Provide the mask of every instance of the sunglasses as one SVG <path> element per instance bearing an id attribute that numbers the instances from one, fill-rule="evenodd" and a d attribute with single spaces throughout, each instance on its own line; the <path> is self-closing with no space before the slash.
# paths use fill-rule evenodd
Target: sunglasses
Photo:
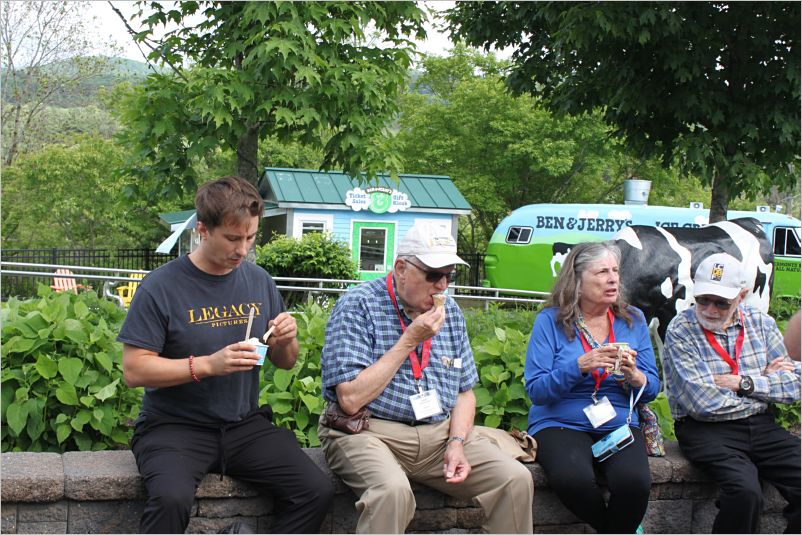
<path id="1" fill-rule="evenodd" d="M 732 302 L 716 299 L 711 299 L 703 296 L 695 297 L 695 301 L 699 306 L 703 307 L 707 307 L 712 304 L 718 309 L 723 311 L 727 310 L 732 306 Z"/>
<path id="2" fill-rule="evenodd" d="M 439 282 L 443 277 L 446 277 L 447 282 L 450 283 L 454 281 L 458 275 L 456 270 L 446 273 L 441 272 L 437 271 L 433 271 L 427 270 L 408 260 L 407 263 L 413 266 L 425 274 L 425 278 L 427 282 L 434 284 Z"/>

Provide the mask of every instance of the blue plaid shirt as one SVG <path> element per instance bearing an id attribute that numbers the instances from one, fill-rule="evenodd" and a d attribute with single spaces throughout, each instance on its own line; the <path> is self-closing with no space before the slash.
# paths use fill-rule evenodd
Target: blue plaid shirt
<path id="1" fill-rule="evenodd" d="M 732 373 L 729 365 L 716 353 L 707 340 L 692 307 L 683 311 L 672 320 L 667 330 L 663 360 L 666 390 L 672 415 L 675 419 L 687 416 L 703 421 L 727 421 L 745 418 L 765 411 L 769 402 L 791 403 L 800 399 L 800 363 L 796 361 L 794 372 L 784 371 L 765 375 L 764 371 L 769 362 L 780 356 L 791 362 L 784 345 L 782 336 L 773 319 L 752 306 L 740 305 L 745 325 L 745 338 L 738 364 L 738 375 L 749 375 L 754 381 L 754 391 L 750 396 L 740 397 L 730 389 L 715 386 L 713 375 Z M 714 331 L 714 336 L 725 351 L 734 357 L 736 340 L 741 326 L 741 319 L 737 315 L 732 324 L 723 331 Z"/>
<path id="2" fill-rule="evenodd" d="M 335 401 L 337 384 L 354 380 L 360 372 L 380 359 L 401 337 L 402 331 L 397 314 L 388 293 L 386 279 L 382 277 L 353 288 L 337 301 L 326 328 L 325 341 L 321 357 L 323 395 L 326 400 Z M 478 377 L 462 313 L 452 298 L 446 300 L 446 320 L 440 331 L 433 337 L 428 367 L 424 368 L 420 386 L 425 390 L 436 389 L 443 412 L 423 421 L 432 422 L 446 419 L 454 406 L 459 393 L 470 390 L 477 381 Z M 415 418 L 409 397 L 419 392 L 408 357 L 383 392 L 367 406 L 375 417 L 408 423 L 414 422 Z M 406 325 L 412 322 L 397 301 Z M 461 359 L 461 367 L 453 366 L 455 359 Z M 418 346 L 419 357 L 423 344 Z"/>

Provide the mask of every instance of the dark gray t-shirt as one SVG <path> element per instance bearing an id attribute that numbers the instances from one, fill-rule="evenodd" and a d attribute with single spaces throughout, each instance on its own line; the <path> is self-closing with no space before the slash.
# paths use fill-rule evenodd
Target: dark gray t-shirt
<path id="1" fill-rule="evenodd" d="M 189 356 L 210 355 L 225 346 L 245 339 L 250 306 L 256 309 L 250 336 L 260 337 L 266 332 L 268 321 L 286 309 L 273 280 L 261 267 L 246 261 L 229 274 L 220 276 L 208 274 L 197 268 L 187 256 L 182 256 L 153 271 L 144 278 L 137 291 L 117 340 L 123 343 L 153 351 L 165 358 L 185 359 Z M 205 378 L 199 383 L 190 381 L 181 385 L 162 388 L 145 388 L 139 422 L 151 415 L 210 425 L 239 420 L 257 408 L 261 366 L 255 366 L 252 370 L 223 376 Z"/>

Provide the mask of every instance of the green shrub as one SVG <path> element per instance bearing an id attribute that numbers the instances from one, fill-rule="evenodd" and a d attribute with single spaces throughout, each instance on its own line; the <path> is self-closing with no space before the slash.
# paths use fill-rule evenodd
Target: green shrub
<path id="1" fill-rule="evenodd" d="M 122 380 L 121 346 L 115 339 L 125 315 L 124 311 L 93 293 L 56 293 L 44 285 L 38 287 L 38 298 L 21 301 L 13 298 L 2 304 L 2 451 L 40 451 L 101 450 L 127 446 L 133 429 L 127 424 L 138 412 L 142 389 L 129 389 Z"/>

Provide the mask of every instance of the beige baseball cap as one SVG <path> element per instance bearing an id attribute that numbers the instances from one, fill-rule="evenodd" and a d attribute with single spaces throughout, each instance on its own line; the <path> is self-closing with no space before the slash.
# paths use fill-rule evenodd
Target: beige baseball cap
<path id="1" fill-rule="evenodd" d="M 397 249 L 397 256 L 414 256 L 427 266 L 434 268 L 439 268 L 450 265 L 460 264 L 465 265 L 470 265 L 457 256 L 457 244 L 453 237 L 442 227 L 428 223 L 417 222 L 410 228 L 401 241 Z"/>
<path id="2" fill-rule="evenodd" d="M 694 296 L 705 295 L 715 295 L 727 299 L 734 299 L 746 285 L 746 278 L 740 261 L 727 253 L 716 253 L 708 257 L 698 265 L 694 278 Z"/>

